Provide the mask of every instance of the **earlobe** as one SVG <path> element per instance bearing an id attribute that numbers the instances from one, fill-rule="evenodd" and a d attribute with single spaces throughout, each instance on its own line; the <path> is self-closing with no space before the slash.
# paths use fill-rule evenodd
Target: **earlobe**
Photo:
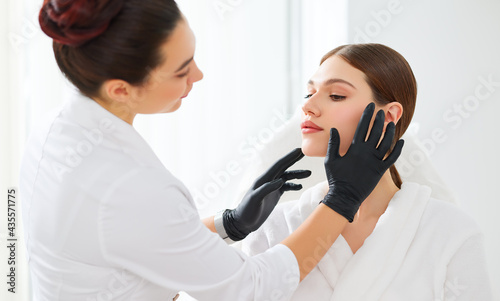
<path id="1" fill-rule="evenodd" d="M 386 105 L 385 127 L 388 123 L 392 122 L 396 125 L 403 113 L 403 109 L 402 105 L 398 102 L 392 102 Z"/>

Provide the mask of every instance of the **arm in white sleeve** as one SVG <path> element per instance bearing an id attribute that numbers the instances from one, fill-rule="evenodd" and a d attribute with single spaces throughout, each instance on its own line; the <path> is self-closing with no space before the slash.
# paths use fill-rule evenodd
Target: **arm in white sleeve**
<path id="1" fill-rule="evenodd" d="M 199 300 L 285 300 L 292 294 L 299 282 L 299 270 L 296 258 L 290 249 L 281 244 L 257 256 L 249 257 L 229 246 L 216 234 L 211 232 L 203 225 L 186 189 L 179 181 L 160 170 L 140 170 L 130 172 L 116 181 L 104 198 L 100 211 L 99 219 L 102 251 L 109 262 L 119 266 L 157 285 L 178 291 L 184 291 Z"/>
<path id="2" fill-rule="evenodd" d="M 485 259 L 483 238 L 481 234 L 476 234 L 465 241 L 452 258 L 448 265 L 444 291 L 444 300 L 449 301 L 464 301 L 475 300 L 488 301 L 492 300 L 492 293 Z"/>

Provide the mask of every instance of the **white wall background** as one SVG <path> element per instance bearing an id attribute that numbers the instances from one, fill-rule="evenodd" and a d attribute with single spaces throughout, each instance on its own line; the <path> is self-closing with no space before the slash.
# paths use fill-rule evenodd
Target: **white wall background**
<path id="1" fill-rule="evenodd" d="M 492 0 L 469 1 L 463 0 L 415 1 L 405 0 L 350 0 L 349 5 L 349 42 L 376 42 L 385 44 L 399 51 L 408 60 L 414 71 L 419 87 L 417 105 L 414 121 L 420 124 L 419 138 L 428 142 L 430 156 L 440 173 L 454 191 L 463 208 L 473 216 L 483 229 L 486 240 L 486 249 L 496 300 L 500 300 L 500 230 L 498 215 L 500 211 L 500 197 L 497 190 L 500 182 L 500 160 L 497 153 L 500 149 L 498 115 L 500 108 L 500 1 Z M 443 131 L 445 139 L 431 143 L 434 131 Z M 493 80 L 494 86 L 486 87 L 480 78 Z"/>
<path id="2" fill-rule="evenodd" d="M 497 154 L 499 146 L 495 114 L 499 110 L 500 86 L 494 86 L 490 92 L 481 87 L 477 96 L 476 88 L 482 84 L 480 77 L 500 83 L 500 17 L 500 0 L 467 1 L 463 0 L 416 1 L 404 0 L 273 0 L 232 1 L 226 0 L 178 0 L 197 38 L 196 59 L 205 76 L 175 114 L 136 117 L 135 125 L 150 143 L 164 164 L 185 182 L 199 202 L 202 216 L 235 203 L 236 187 L 241 187 L 245 170 L 253 163 L 254 155 L 275 133 L 271 124 L 281 126 L 302 100 L 305 84 L 316 68 L 322 55 L 334 47 L 347 42 L 380 42 L 395 48 L 407 58 L 415 73 L 419 86 L 419 96 L 415 119 L 420 125 L 419 138 L 428 140 L 436 129 L 442 129 L 446 136 L 445 141 L 435 142 L 429 153 L 438 170 L 454 190 L 463 207 L 479 222 L 485 233 L 487 252 L 493 283 L 500 283 L 500 223 L 496 217 L 499 207 L 500 198 L 494 189 L 498 185 L 500 164 Z M 0 102 L 0 186 L 3 201 L 7 186 L 17 186 L 19 160 L 26 136 L 37 117 L 62 102 L 70 89 L 60 74 L 52 56 L 51 42 L 37 27 L 36 14 L 42 0 L 8 1 L 8 8 L 0 12 Z M 29 300 L 26 274 L 17 279 L 23 284 L 24 292 L 8 299 L 3 298 L 5 283 L 0 281 L 0 300 Z M 5 230 L 5 206 L 2 200 L 0 210 L 0 244 L 4 246 Z M 470 112 L 458 121 L 455 105 L 465 103 Z M 226 179 L 222 174 L 228 171 L 227 162 L 232 162 L 240 168 Z M 4 271 L 6 254 L 3 247 L 0 251 L 0 270 Z M 23 38 L 15 47 L 10 40 L 13 36 Z M 484 98 L 475 103 L 469 96 Z M 496 298 L 500 301 L 500 293 L 496 287 Z"/>
<path id="3" fill-rule="evenodd" d="M 287 93 L 289 84 L 287 74 L 289 59 L 287 29 L 287 14 L 275 12 L 287 11 L 286 0 L 268 2 L 261 0 L 223 6 L 217 11 L 212 1 L 181 1 L 179 3 L 197 37 L 197 47 L 195 58 L 200 68 L 204 73 L 204 79 L 196 84 L 189 97 L 185 99 L 180 110 L 174 114 L 151 116 L 139 116 L 134 124 L 153 147 L 164 164 L 189 187 L 198 204 L 202 214 L 227 206 L 230 201 L 227 190 L 241 175 L 243 166 L 249 163 L 248 157 L 260 147 L 261 141 L 267 137 L 258 138 L 259 129 L 272 118 L 277 115 L 286 117 L 290 101 Z M 227 162 L 233 162 L 236 167 L 230 166 L 228 171 L 237 170 L 228 176 Z M 259 15 L 259 23 L 254 19 Z"/>

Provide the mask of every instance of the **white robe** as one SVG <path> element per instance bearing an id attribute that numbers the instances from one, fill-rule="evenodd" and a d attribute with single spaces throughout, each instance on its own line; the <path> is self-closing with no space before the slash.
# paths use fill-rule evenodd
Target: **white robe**
<path id="1" fill-rule="evenodd" d="M 441 300 L 491 300 L 491 290 L 486 268 L 482 234 L 477 224 L 470 217 L 453 205 L 430 197 L 431 191 L 429 187 L 406 181 L 390 202 L 386 211 L 380 218 L 372 233 L 365 241 L 362 247 L 354 254 L 341 234 L 321 261 L 299 285 L 291 300 L 333 300 L 337 301 L 378 300 L 430 300 L 434 301 Z M 280 242 L 298 227 L 311 213 L 327 192 L 327 184 L 323 182 L 305 191 L 299 200 L 287 202 L 279 205 L 260 229 L 246 237 L 241 246 L 243 251 L 252 255 L 260 253 Z"/>

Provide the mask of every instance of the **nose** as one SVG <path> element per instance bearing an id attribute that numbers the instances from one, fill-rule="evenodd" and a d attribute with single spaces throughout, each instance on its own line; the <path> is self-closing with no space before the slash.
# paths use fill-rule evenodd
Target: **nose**
<path id="1" fill-rule="evenodd" d="M 193 70 L 192 74 L 189 78 L 188 80 L 188 84 L 192 84 L 195 82 L 200 81 L 203 77 L 203 72 L 198 68 L 197 64 L 193 61 Z"/>
<path id="2" fill-rule="evenodd" d="M 316 99 L 316 95 L 314 94 L 306 100 L 302 106 L 302 111 L 303 111 L 305 115 L 309 115 L 317 117 L 320 116 L 320 111 L 318 105 L 317 107 Z"/>

